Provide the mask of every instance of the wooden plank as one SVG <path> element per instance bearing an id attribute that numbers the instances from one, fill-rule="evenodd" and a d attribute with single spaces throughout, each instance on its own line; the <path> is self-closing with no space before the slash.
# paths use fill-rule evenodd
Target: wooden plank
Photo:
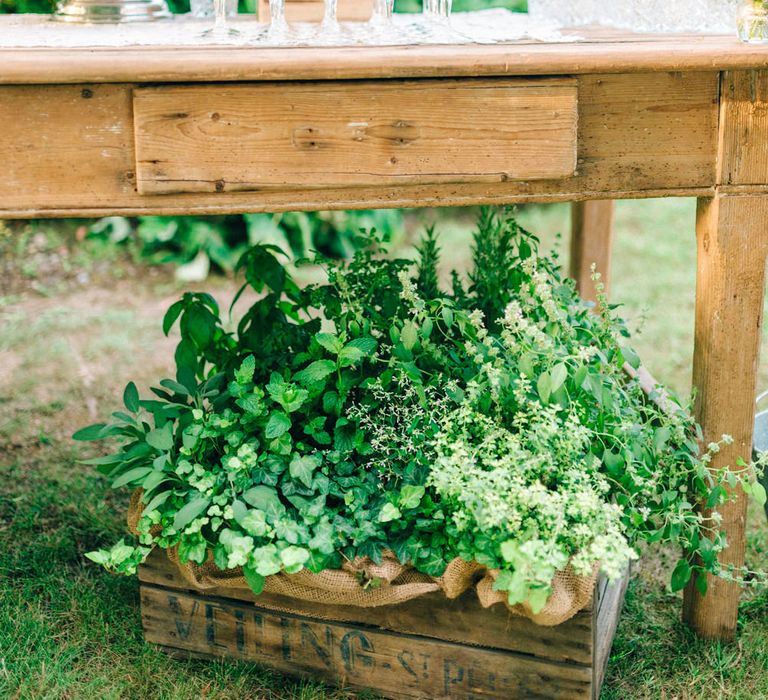
<path id="1" fill-rule="evenodd" d="M 133 91 L 138 190 L 140 194 L 165 194 L 182 192 L 223 192 L 271 189 L 315 189 L 332 187 L 559 179 L 572 175 L 576 165 L 577 86 L 573 79 L 535 80 L 494 80 L 430 81 L 297 84 L 215 85 L 145 88 Z"/>
<path id="2" fill-rule="evenodd" d="M 0 48 L 0 84 L 49 84 L 56 83 L 293 80 L 465 77 L 614 73 L 672 72 L 715 72 L 728 69 L 743 70 L 764 68 L 768 60 L 768 47 L 752 44 L 743 44 L 734 36 L 642 36 L 619 32 L 606 34 L 587 28 L 579 28 L 573 31 L 584 40 L 570 43 L 517 42 L 493 45 L 430 46 L 281 48 L 182 46 L 155 47 L 145 46 L 113 48 Z M 9 16 L 0 16 L 0 38 L 9 31 L 3 24 L 14 20 Z"/>
<path id="3" fill-rule="evenodd" d="M 591 669 L 585 666 L 544 661 L 526 655 L 484 649 L 349 624 L 324 621 L 206 596 L 188 594 L 141 585 L 142 618 L 146 641 L 210 656 L 228 656 L 262 663 L 281 672 L 359 688 L 373 688 L 385 697 L 447 699 L 558 697 L 563 700 L 588 698 L 591 687 Z"/>
<path id="4" fill-rule="evenodd" d="M 768 197 L 718 196 L 700 200 L 697 213 L 698 264 L 697 269 L 695 346 L 693 368 L 693 384 L 696 388 L 695 411 L 703 430 L 703 444 L 720 440 L 723 434 L 731 435 L 734 443 L 722 447 L 712 460 L 711 468 L 715 470 L 727 465 L 734 468 L 739 457 L 750 460 L 756 377 L 760 345 L 765 276 L 766 244 L 768 240 Z M 702 597 L 691 584 L 685 591 L 684 618 L 700 635 L 710 638 L 729 638 L 735 634 L 740 587 L 709 576 L 707 595 Z M 741 493 L 735 493 L 736 499 L 718 508 L 722 518 L 721 526 L 729 545 L 720 557 L 722 564 L 740 567 L 744 562 L 745 539 L 746 500 Z"/>
<path id="5" fill-rule="evenodd" d="M 481 607 L 475 594 L 471 592 L 456 600 L 447 600 L 443 594 L 435 594 L 394 606 L 371 609 L 327 605 L 319 606 L 264 593 L 256 597 L 248 591 L 232 589 L 218 588 L 205 592 L 211 595 L 324 619 L 382 628 L 392 631 L 529 654 L 544 659 L 589 664 L 592 658 L 592 608 L 586 609 L 561 625 L 554 627 L 541 627 L 527 619 L 511 615 L 503 606 L 497 605 L 487 609 Z M 139 570 L 139 578 L 143 583 L 188 592 L 189 587 L 164 552 L 157 550 Z"/>
<path id="6" fill-rule="evenodd" d="M 728 127 L 721 129 L 719 169 L 719 183 L 726 185 L 752 185 L 768 183 L 768 97 L 768 70 L 754 71 L 731 71 L 723 73 L 721 88 L 722 99 L 721 112 L 721 122 Z"/>
<path id="7" fill-rule="evenodd" d="M 611 259 L 613 240 L 614 204 L 612 200 L 595 200 L 573 203 L 571 210 L 570 276 L 576 280 L 577 288 L 584 299 L 597 302 L 595 286 L 592 280 L 592 265 L 595 265 L 608 294 L 610 284 L 611 268 Z"/>
<path id="8" fill-rule="evenodd" d="M 0 213 L 0 217 L 81 216 L 115 214 L 136 215 L 142 213 L 187 214 L 422 206 L 457 206 L 532 201 L 560 201 L 641 196 L 706 196 L 714 192 L 717 139 L 717 73 L 683 75 L 661 74 L 585 76 L 579 79 L 579 122 L 578 173 L 573 177 L 555 181 L 420 185 L 236 193 L 232 192 L 143 196 L 136 193 L 131 85 L 109 85 L 0 87 L 0 119 L 5 126 L 0 136 Z"/>
<path id="9" fill-rule="evenodd" d="M 593 700 L 598 700 L 604 680 L 612 646 L 619 620 L 629 579 L 629 570 L 622 579 L 607 586 L 600 604 L 599 609 L 595 609 L 595 618 L 593 627 L 594 633 L 593 687 Z"/>

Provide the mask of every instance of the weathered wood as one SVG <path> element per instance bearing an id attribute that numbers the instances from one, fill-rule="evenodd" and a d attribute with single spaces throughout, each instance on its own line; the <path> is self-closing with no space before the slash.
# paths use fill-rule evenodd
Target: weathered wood
<path id="1" fill-rule="evenodd" d="M 136 193 L 131 85 L 107 85 L 0 87 L 0 120 L 5 125 L 0 137 L 0 217 L 25 217 L 155 213 L 186 214 L 327 209 L 498 204 L 520 201 L 559 201 L 657 195 L 710 195 L 714 191 L 717 138 L 717 73 L 680 75 L 664 74 L 582 76 L 579 80 L 579 134 L 577 175 L 562 180 L 374 187 L 248 192 L 227 192 L 143 196 Z"/>
<path id="2" fill-rule="evenodd" d="M 696 416 L 702 426 L 704 445 L 721 439 L 724 434 L 732 435 L 733 443 L 722 448 L 712 461 L 711 468 L 716 470 L 724 466 L 736 467 L 737 458 L 750 460 L 756 376 L 760 344 L 765 275 L 766 245 L 768 241 L 768 197 L 719 196 L 700 200 L 697 215 L 698 267 L 697 273 L 695 347 L 693 370 Z M 691 583 L 685 592 L 684 618 L 702 637 L 727 638 L 735 634 L 740 590 L 738 586 L 709 576 L 707 595 L 702 597 Z M 721 528 L 726 534 L 728 546 L 720 558 L 723 563 L 741 566 L 744 560 L 745 540 L 746 499 L 738 492 L 736 500 L 718 507 L 722 520 Z"/>
<path id="3" fill-rule="evenodd" d="M 595 265 L 607 292 L 610 284 L 612 247 L 613 243 L 614 204 L 612 200 L 599 200 L 573 203 L 571 211 L 572 215 L 570 250 L 570 276 L 576 280 L 578 290 L 584 299 L 596 302 L 596 291 L 592 276 L 592 265 Z"/>
<path id="4" fill-rule="evenodd" d="M 727 72 L 722 75 L 721 91 L 722 95 L 721 112 L 721 123 L 726 126 L 721 129 L 720 144 L 719 173 L 718 182 L 724 185 L 746 185 L 765 184 L 768 180 L 768 70 Z"/>
<path id="5" fill-rule="evenodd" d="M 156 551 L 140 569 L 142 616 L 146 639 L 172 654 L 206 658 L 221 656 L 253 661 L 284 673 L 322 679 L 335 684 L 370 689 L 386 698 L 505 698 L 509 700 L 535 698 L 597 698 L 622 602 L 627 578 L 610 585 L 602 578 L 597 584 L 593 605 L 558 627 L 542 627 L 509 615 L 502 605 L 483 610 L 471 594 L 452 602 L 438 594 L 395 606 L 372 609 L 312 605 L 284 597 L 223 588 L 193 591 L 164 553 Z"/>
<path id="6" fill-rule="evenodd" d="M 593 696 L 594 700 L 598 700 L 610 656 L 610 652 L 615 635 L 629 579 L 627 574 L 623 579 L 606 587 L 597 611 L 595 623 L 593 627 L 594 661 Z"/>
<path id="7" fill-rule="evenodd" d="M 721 439 L 723 434 L 730 434 L 734 442 L 722 448 L 712 461 L 711 468 L 715 470 L 725 466 L 736 468 L 737 459 L 749 460 L 751 453 L 757 366 L 760 348 L 766 255 L 768 251 L 768 197 L 755 195 L 728 195 L 725 188 L 768 180 L 768 121 L 765 117 L 768 71 L 755 71 L 744 73 L 724 73 L 722 77 L 719 131 L 718 174 L 718 192 L 715 197 L 699 199 L 697 214 L 697 256 L 696 321 L 693 373 L 696 417 L 702 426 L 704 445 Z M 707 596 L 700 596 L 692 580 L 685 591 L 683 617 L 702 637 L 729 638 L 735 635 L 740 591 L 738 586 L 709 576 Z M 722 518 L 721 526 L 729 545 L 720 558 L 724 564 L 743 565 L 746 540 L 746 498 L 738 492 L 735 500 L 717 508 Z"/>
<path id="8" fill-rule="evenodd" d="M 324 12 L 324 0 L 285 0 L 285 15 L 288 22 L 321 22 Z M 361 22 L 366 21 L 371 17 L 373 6 L 373 0 L 338 0 L 337 15 L 340 21 L 350 21 Z M 269 0 L 258 0 L 258 20 L 265 23 L 270 22 Z"/>
<path id="9" fill-rule="evenodd" d="M 134 89 L 134 114 L 138 190 L 140 194 L 165 194 L 183 192 L 222 192 L 273 189 L 314 189 L 341 187 L 560 179 L 572 175 L 576 165 L 577 85 L 574 79 L 531 80 L 391 81 L 383 83 L 312 83 L 248 85 L 211 85 Z"/>
<path id="10" fill-rule="evenodd" d="M 729 69 L 740 70 L 764 68 L 768 59 L 768 47 L 741 43 L 734 37 L 635 35 L 625 32 L 578 27 L 574 32 L 584 40 L 570 43 L 517 42 L 495 45 L 291 48 L 219 47 L 200 46 L 185 47 L 57 48 L 22 49 L 0 48 L 0 84 L 43 84 L 60 83 L 297 80 L 468 77 L 616 73 L 679 72 L 709 72 Z M 0 37 L 8 31 L 2 24 L 11 19 L 0 15 Z"/>
<path id="11" fill-rule="evenodd" d="M 542 661 L 534 657 L 395 633 L 347 623 L 340 623 L 281 612 L 229 600 L 142 586 L 141 593 L 143 624 L 147 641 L 169 647 L 174 647 L 214 656 L 228 656 L 261 663 L 284 673 L 323 680 L 363 689 L 371 688 L 388 698 L 517 698 L 558 697 L 564 700 L 588 697 L 592 681 L 591 669 L 585 666 Z"/>
<path id="12" fill-rule="evenodd" d="M 247 591 L 222 588 L 215 588 L 206 592 L 212 596 L 252 603 L 268 608 L 287 611 L 333 621 L 379 627 L 392 631 L 535 655 L 541 658 L 589 665 L 593 655 L 592 624 L 592 605 L 563 624 L 552 628 L 542 627 L 525 618 L 512 615 L 503 606 L 497 605 L 487 609 L 481 607 L 474 592 L 470 592 L 456 600 L 449 600 L 442 594 L 434 594 L 398 605 L 373 609 L 329 605 L 319 606 L 297 600 L 264 593 L 257 597 Z M 182 590 L 192 590 L 180 575 L 177 568 L 162 551 L 156 551 L 138 571 L 142 583 Z M 597 589 L 604 592 L 604 581 Z"/>

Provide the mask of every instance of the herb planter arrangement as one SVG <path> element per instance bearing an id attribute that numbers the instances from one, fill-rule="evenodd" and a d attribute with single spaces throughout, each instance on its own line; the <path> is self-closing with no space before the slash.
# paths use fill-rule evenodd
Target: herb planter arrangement
<path id="1" fill-rule="evenodd" d="M 661 408 L 623 368 L 639 365 L 623 325 L 604 302 L 597 313 L 578 298 L 572 282 L 561 279 L 554 260 L 538 255 L 536 239 L 507 218 L 486 210 L 479 220 L 468 279 L 454 274 L 450 293 L 438 287 L 438 247 L 430 231 L 421 242 L 418 261 L 385 258 L 374 236 L 362 237 L 357 254 L 347 263 L 323 261 L 328 282 L 298 288 L 272 245 L 255 247 L 239 263 L 258 298 L 231 332 L 210 295 L 188 293 L 167 311 L 163 330 L 180 325 L 176 378 L 161 381 L 152 400 L 141 400 L 133 383 L 124 390 L 125 413 L 75 434 L 80 439 L 120 438 L 117 453 L 90 460 L 118 486 L 135 489 L 130 520 L 135 539 L 88 556 L 117 573 L 140 573 L 146 638 L 175 650 L 256 660 L 286 672 L 371 688 L 387 697 L 587 697 L 597 693 L 621 601 L 624 574 L 641 541 L 675 543 L 685 552 L 672 573 L 672 589 L 682 589 L 692 576 L 704 592 L 706 571 L 722 575 L 716 555 L 726 544 L 693 506 L 704 500 L 714 509 L 725 498 L 725 484 L 741 483 L 758 498 L 765 498 L 751 471 L 710 475 L 690 415 L 669 398 Z"/>

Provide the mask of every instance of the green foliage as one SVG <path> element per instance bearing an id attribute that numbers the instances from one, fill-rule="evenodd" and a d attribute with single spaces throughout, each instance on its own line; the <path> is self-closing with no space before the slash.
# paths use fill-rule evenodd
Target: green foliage
<path id="1" fill-rule="evenodd" d="M 397 210 L 364 210 L 364 211 L 269 214 L 249 214 L 241 216 L 187 217 L 147 216 L 133 220 L 120 217 L 109 217 L 99 220 L 90 226 L 89 237 L 132 246 L 140 256 L 153 264 L 173 264 L 178 266 L 177 275 L 184 280 L 203 280 L 211 268 L 219 271 L 232 272 L 248 247 L 261 243 L 268 243 L 286 247 L 299 259 L 317 252 L 329 258 L 348 257 L 354 252 L 355 242 L 361 229 L 375 229 L 387 239 L 400 230 L 403 213 Z"/>
<path id="2" fill-rule="evenodd" d="M 702 501 L 715 510 L 726 498 L 726 489 L 750 478 L 750 472 L 710 474 L 706 466 L 718 444 L 699 456 L 697 429 L 688 413 L 676 405 L 662 411 L 622 369 L 638 360 L 627 344 L 627 331 L 602 299 L 599 314 L 578 298 L 572 281 L 563 281 L 553 260 L 538 254 L 538 240 L 508 217 L 484 210 L 475 235 L 472 271 L 466 284 L 456 275 L 453 294 L 442 291 L 435 282 L 438 253 L 432 232 L 421 243 L 419 263 L 383 257 L 379 241 L 363 236 L 351 262 L 323 260 L 328 282 L 300 289 L 282 264 L 283 252 L 271 243 L 250 248 L 237 265 L 258 297 L 233 332 L 226 331 L 216 303 L 209 295 L 188 293 L 170 308 L 162 324 L 166 334 L 177 322 L 182 336 L 176 351 L 177 374 L 153 389 L 157 399 L 141 400 L 131 384 L 124 393 L 127 412 L 115 412 L 112 421 L 77 432 L 77 439 L 122 438 L 119 452 L 93 461 L 118 486 L 144 489 L 138 550 L 96 553 L 100 563 L 124 574 L 152 547 L 178 546 L 181 560 L 203 562 L 210 551 L 220 569 L 242 567 L 253 589 L 259 591 L 266 575 L 337 567 L 343 558 L 366 556 L 378 561 L 385 548 L 426 574 L 440 575 L 455 556 L 500 570 L 495 585 L 513 604 L 526 601 L 537 611 L 546 603 L 554 574 L 568 565 L 584 576 L 598 567 L 612 579 L 621 575 L 642 541 L 672 543 L 686 552 L 671 576 L 675 590 L 704 570 L 734 578 L 738 572 L 722 571 L 716 557 L 726 544 L 694 506 Z"/>

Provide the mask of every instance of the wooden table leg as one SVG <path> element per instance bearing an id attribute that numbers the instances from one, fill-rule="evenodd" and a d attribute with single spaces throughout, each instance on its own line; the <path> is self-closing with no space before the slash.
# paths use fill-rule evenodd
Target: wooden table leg
<path id="1" fill-rule="evenodd" d="M 591 267 L 594 263 L 608 291 L 610 279 L 613 236 L 614 202 L 610 200 L 596 200 L 573 203 L 571 211 L 572 222 L 570 252 L 570 275 L 576 280 L 579 293 L 587 300 L 596 301 L 595 289 L 591 277 Z"/>
<path id="2" fill-rule="evenodd" d="M 719 440 L 723 434 L 731 434 L 734 443 L 725 447 L 713 458 L 712 469 L 735 465 L 738 457 L 750 459 L 765 278 L 766 239 L 768 235 L 768 196 L 718 196 L 699 200 L 697 215 L 698 262 L 697 266 L 695 348 L 693 371 L 693 384 L 697 391 L 695 403 L 696 417 L 703 427 L 704 444 Z M 735 585 L 709 576 L 707 595 L 701 596 L 691 584 L 685 591 L 683 618 L 702 636 L 708 638 L 731 638 L 735 633 L 740 589 Z M 736 500 L 719 508 L 729 547 L 721 556 L 721 562 L 739 567 L 744 563 L 746 500 L 741 493 Z"/>

